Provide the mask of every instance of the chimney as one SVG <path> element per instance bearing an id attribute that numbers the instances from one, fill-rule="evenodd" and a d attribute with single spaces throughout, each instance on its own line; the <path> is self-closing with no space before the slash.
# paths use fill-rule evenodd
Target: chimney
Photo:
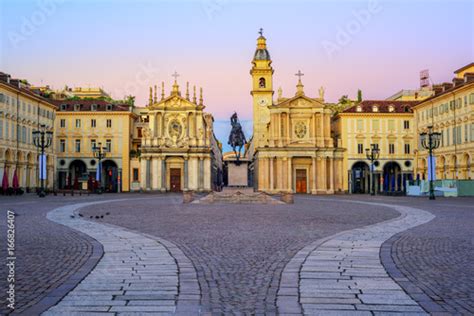
<path id="1" fill-rule="evenodd" d="M 10 79 L 10 84 L 11 84 L 19 88 L 21 88 L 21 84 L 19 79 Z"/>
<path id="2" fill-rule="evenodd" d="M 474 73 L 465 73 L 464 76 L 464 81 L 465 83 L 469 83 L 474 82 Z"/>
<path id="3" fill-rule="evenodd" d="M 415 99 L 418 99 L 418 92 L 415 92 Z"/>

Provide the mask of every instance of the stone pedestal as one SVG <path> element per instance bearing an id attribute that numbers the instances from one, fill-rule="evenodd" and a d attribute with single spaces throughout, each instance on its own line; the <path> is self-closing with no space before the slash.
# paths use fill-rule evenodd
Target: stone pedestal
<path id="1" fill-rule="evenodd" d="M 281 197 L 281 201 L 287 204 L 293 204 L 294 202 L 294 197 L 292 192 L 282 192 Z"/>
<path id="2" fill-rule="evenodd" d="M 226 162 L 227 166 L 227 171 L 228 187 L 248 187 L 248 174 L 249 160 L 242 159 L 239 161 L 233 160 L 229 160 Z"/>
<path id="3" fill-rule="evenodd" d="M 194 192 L 191 190 L 186 190 L 184 191 L 183 192 L 183 202 L 184 204 L 188 204 L 192 202 L 194 199 L 194 195 L 193 197 Z"/>

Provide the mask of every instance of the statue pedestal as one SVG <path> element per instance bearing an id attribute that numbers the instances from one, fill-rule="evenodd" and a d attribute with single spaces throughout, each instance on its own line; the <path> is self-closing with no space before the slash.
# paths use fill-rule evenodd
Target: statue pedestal
<path id="1" fill-rule="evenodd" d="M 227 187 L 249 187 L 248 176 L 248 170 L 250 161 L 246 159 L 240 159 L 237 163 L 237 160 L 232 159 L 226 161 L 227 171 Z"/>

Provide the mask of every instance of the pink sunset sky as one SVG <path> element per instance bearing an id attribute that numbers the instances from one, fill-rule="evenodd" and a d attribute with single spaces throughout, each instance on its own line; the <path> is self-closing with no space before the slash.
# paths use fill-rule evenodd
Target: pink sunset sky
<path id="1" fill-rule="evenodd" d="M 136 95 L 136 105 L 145 106 L 151 85 L 164 83 L 168 95 L 173 79 L 171 75 L 175 70 L 181 75 L 178 80 L 183 91 L 186 81 L 204 88 L 204 100 L 208 110 L 218 119 L 227 119 L 235 109 L 243 119 L 251 119 L 252 110 L 250 93 L 251 81 L 249 73 L 259 28 L 263 27 L 275 70 L 274 88 L 282 87 L 284 96 L 294 95 L 297 78 L 293 75 L 300 69 L 305 75 L 303 81 L 307 96 L 317 96 L 319 87 L 324 85 L 326 92 L 326 101 L 335 102 L 342 95 L 356 96 L 357 89 L 361 89 L 365 99 L 383 99 L 402 89 L 413 89 L 419 87 L 419 71 L 428 68 L 433 82 L 450 81 L 454 70 L 474 60 L 474 1 L 372 1 L 242 1 L 220 0 L 186 1 L 90 1 L 59 0 L 37 1 L 15 1 L 7 0 L 0 3 L 1 22 L 0 70 L 25 79 L 36 85 L 49 85 L 55 88 L 82 86 L 101 86 L 116 99 L 129 94 Z"/>

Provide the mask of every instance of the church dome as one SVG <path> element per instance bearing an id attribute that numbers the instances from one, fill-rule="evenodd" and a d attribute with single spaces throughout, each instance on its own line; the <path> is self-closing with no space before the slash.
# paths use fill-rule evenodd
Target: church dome
<path id="1" fill-rule="evenodd" d="M 270 55 L 266 47 L 266 39 L 262 34 L 257 40 L 257 49 L 254 56 L 254 60 L 271 60 Z"/>

